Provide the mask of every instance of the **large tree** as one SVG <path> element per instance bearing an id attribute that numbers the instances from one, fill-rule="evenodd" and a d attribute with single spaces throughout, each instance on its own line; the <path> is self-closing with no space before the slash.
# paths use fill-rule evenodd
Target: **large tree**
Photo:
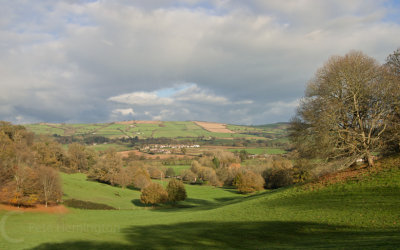
<path id="1" fill-rule="evenodd" d="M 393 111 L 393 115 L 391 118 L 389 125 L 388 132 L 385 137 L 386 141 L 385 145 L 385 149 L 390 153 L 396 152 L 396 153 L 400 152 L 400 48 L 399 48 L 387 57 L 385 65 L 386 81 L 390 81 L 392 86 L 392 95 L 398 98 L 393 98 L 392 107 Z"/>
<path id="2" fill-rule="evenodd" d="M 358 158 L 367 159 L 370 166 L 374 164 L 372 153 L 379 150 L 382 145 L 383 136 L 387 129 L 389 120 L 393 115 L 392 105 L 394 96 L 392 92 L 393 88 L 393 82 L 385 80 L 383 67 L 377 61 L 361 52 L 355 51 L 342 56 L 331 57 L 325 65 L 317 71 L 314 78 L 309 83 L 306 90 L 306 94 L 301 103 L 296 116 L 292 122 L 291 138 L 302 155 L 324 157 L 331 159 L 339 158 L 347 159 L 346 164 L 350 165 Z"/>
<path id="3" fill-rule="evenodd" d="M 97 163 L 97 154 L 93 149 L 89 148 L 88 148 L 84 145 L 77 143 L 73 143 L 69 145 L 68 149 L 69 163 L 71 170 L 80 171 L 87 171 Z"/>

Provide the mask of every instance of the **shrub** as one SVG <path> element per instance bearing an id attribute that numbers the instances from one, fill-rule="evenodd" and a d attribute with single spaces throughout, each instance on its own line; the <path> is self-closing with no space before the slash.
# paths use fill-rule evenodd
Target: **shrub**
<path id="1" fill-rule="evenodd" d="M 294 183 L 298 183 L 303 182 L 309 180 L 313 178 L 312 170 L 314 167 L 310 160 L 304 159 L 298 159 L 295 164 L 293 168 L 293 181 Z"/>
<path id="2" fill-rule="evenodd" d="M 140 201 L 145 204 L 152 204 L 152 205 L 160 203 L 165 203 L 168 199 L 168 194 L 164 188 L 160 184 L 156 183 L 151 183 L 151 184 L 143 189 L 141 194 Z"/>
<path id="3" fill-rule="evenodd" d="M 293 170 L 291 169 L 275 168 L 271 168 L 273 169 L 268 169 L 264 171 L 263 176 L 265 180 L 267 188 L 274 189 L 287 186 L 293 184 Z"/>
<path id="4" fill-rule="evenodd" d="M 234 184 L 237 188 L 240 193 L 251 193 L 257 191 L 262 190 L 265 182 L 263 178 L 258 174 L 256 174 L 250 171 L 246 172 L 237 174 L 234 181 Z"/>
<path id="5" fill-rule="evenodd" d="M 185 200 L 187 196 L 185 188 L 183 182 L 176 179 L 171 179 L 173 180 L 170 180 L 167 186 L 166 190 L 168 194 L 168 200 L 174 202 L 181 201 Z"/>

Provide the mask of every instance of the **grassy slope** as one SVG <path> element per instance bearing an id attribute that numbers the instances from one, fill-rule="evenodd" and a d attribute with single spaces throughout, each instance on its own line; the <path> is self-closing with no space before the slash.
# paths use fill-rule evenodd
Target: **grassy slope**
<path id="1" fill-rule="evenodd" d="M 117 211 L 87 211 L 71 209 L 69 214 L 59 215 L 51 215 L 27 213 L 8 217 L 4 226 L 6 233 L 14 238 L 25 239 L 20 243 L 12 243 L 0 241 L 0 249 L 14 249 L 38 246 L 37 249 L 65 249 L 154 248 L 283 248 L 287 247 L 306 248 L 328 247 L 335 248 L 396 248 L 400 243 L 400 170 L 397 162 L 396 167 L 368 176 L 361 180 L 354 180 L 330 185 L 324 188 L 316 189 L 302 186 L 264 192 L 251 196 L 242 196 L 228 190 L 209 187 L 187 186 L 189 197 L 196 206 L 192 208 L 123 210 Z M 74 190 L 65 188 L 66 192 L 73 196 L 83 193 L 88 197 L 94 197 L 96 192 L 88 188 L 89 184 L 79 177 L 76 184 L 81 183 L 81 189 Z M 66 182 L 72 182 L 71 176 L 63 176 Z M 137 191 L 126 190 L 132 198 Z M 90 183 L 98 187 L 98 192 L 107 192 L 100 190 L 101 184 Z M 98 202 L 110 202 L 103 198 L 99 198 Z M 113 193 L 115 188 L 103 187 Z M 122 203 L 130 202 L 127 197 Z M 0 216 L 4 217 L 5 212 L 0 212 Z"/>

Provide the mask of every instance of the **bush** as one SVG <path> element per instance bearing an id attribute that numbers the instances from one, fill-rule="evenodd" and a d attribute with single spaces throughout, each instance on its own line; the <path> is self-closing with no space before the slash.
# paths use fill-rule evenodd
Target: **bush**
<path id="1" fill-rule="evenodd" d="M 117 210 L 113 207 L 105 204 L 90 202 L 91 201 L 86 201 L 75 199 L 69 199 L 64 201 L 64 205 L 68 206 L 69 207 L 81 209 L 96 210 Z"/>
<path id="2" fill-rule="evenodd" d="M 168 199 L 168 194 L 164 188 L 160 184 L 156 183 L 151 183 L 151 184 L 143 189 L 142 188 L 142 193 L 140 199 L 141 202 L 145 204 L 152 204 L 152 205 L 160 203 L 165 203 Z"/>
<path id="3" fill-rule="evenodd" d="M 291 185 L 293 184 L 293 170 L 291 169 L 275 168 L 271 168 L 273 169 L 268 169 L 264 171 L 263 176 L 265 180 L 267 188 L 274 189 Z"/>
<path id="4" fill-rule="evenodd" d="M 249 172 L 241 173 L 237 174 L 234 181 L 234 184 L 237 188 L 240 193 L 251 193 L 257 191 L 262 190 L 265 182 L 261 175 L 248 171 Z"/>
<path id="5" fill-rule="evenodd" d="M 170 202 L 171 201 L 175 203 L 177 201 L 181 201 L 185 200 L 187 196 L 185 188 L 183 182 L 176 179 L 171 179 L 173 180 L 170 180 L 167 186 L 166 190 L 168 194 L 168 198 Z"/>
<path id="6" fill-rule="evenodd" d="M 298 159 L 295 164 L 293 168 L 293 182 L 296 183 L 304 182 L 313 178 L 312 170 L 314 167 L 314 166 L 309 160 L 305 159 Z"/>

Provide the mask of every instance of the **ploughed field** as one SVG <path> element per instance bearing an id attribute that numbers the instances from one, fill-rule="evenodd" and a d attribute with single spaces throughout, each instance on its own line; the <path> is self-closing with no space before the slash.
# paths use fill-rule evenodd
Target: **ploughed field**
<path id="1" fill-rule="evenodd" d="M 64 194 L 64 200 L 78 200 L 106 205 L 114 210 L 90 210 L 67 207 L 68 211 L 63 213 L 23 212 L 0 210 L 0 249 L 171 249 L 192 248 L 196 249 L 263 248 L 302 248 L 306 249 L 323 247 L 332 248 L 397 248 L 400 244 L 400 170 L 397 159 L 381 170 L 364 172 L 357 177 L 345 180 L 302 185 L 247 195 L 240 195 L 233 189 L 194 185 L 186 185 L 188 196 L 187 200 L 176 205 L 169 204 L 154 208 L 146 207 L 139 202 L 140 190 L 124 189 L 86 180 L 83 174 L 62 174 Z M 162 184 L 166 185 L 166 179 Z"/>

